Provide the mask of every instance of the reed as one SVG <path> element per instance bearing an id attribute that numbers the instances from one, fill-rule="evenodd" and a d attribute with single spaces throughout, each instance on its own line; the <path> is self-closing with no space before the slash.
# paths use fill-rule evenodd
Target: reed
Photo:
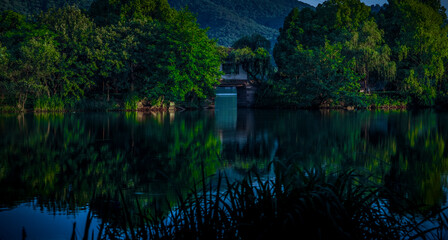
<path id="1" fill-rule="evenodd" d="M 133 222 L 129 216 L 130 211 L 123 204 L 123 218 L 126 223 L 118 235 L 108 235 L 98 236 L 98 239 L 107 239 L 119 237 L 127 239 L 288 239 L 292 236 L 303 239 L 444 239 L 447 219 L 442 209 L 428 214 L 421 214 L 418 207 L 406 207 L 392 211 L 388 208 L 389 202 L 401 197 L 370 181 L 367 177 L 352 170 L 343 172 L 328 173 L 320 169 L 308 170 L 290 166 L 281 170 L 277 170 L 274 178 L 263 177 L 251 171 L 244 180 L 232 182 L 227 176 L 219 176 L 216 183 L 210 185 L 203 173 L 202 181 L 193 188 L 188 196 L 183 198 L 179 193 L 177 206 L 172 206 L 168 214 L 158 212 L 156 206 L 150 213 L 137 202 L 139 214 L 139 222 Z M 116 229 L 104 231 L 118 233 Z M 277 164 L 276 169 L 281 165 Z"/>

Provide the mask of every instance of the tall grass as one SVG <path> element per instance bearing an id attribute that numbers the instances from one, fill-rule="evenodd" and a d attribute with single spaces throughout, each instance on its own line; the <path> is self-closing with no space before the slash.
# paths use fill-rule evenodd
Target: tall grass
<path id="1" fill-rule="evenodd" d="M 50 97 L 46 96 L 42 96 L 42 97 L 37 98 L 34 107 L 34 111 L 39 112 L 61 112 L 65 111 L 64 106 L 64 101 L 60 98 L 56 96 Z"/>
<path id="2" fill-rule="evenodd" d="M 292 237 L 301 239 L 443 239 L 446 228 L 446 217 L 440 210 L 430 214 L 420 215 L 414 211 L 418 208 L 405 208 L 392 212 L 388 208 L 390 199 L 401 197 L 371 182 L 364 176 L 351 171 L 327 174 L 321 170 L 306 170 L 290 167 L 285 172 L 277 171 L 275 178 L 264 178 L 252 173 L 241 181 L 232 182 L 225 176 L 219 176 L 216 184 L 207 184 L 205 180 L 191 190 L 191 194 L 184 199 L 180 194 L 177 205 L 172 207 L 168 215 L 157 211 L 157 207 L 150 213 L 137 202 L 139 214 L 138 222 L 132 221 L 126 205 L 122 206 L 123 219 L 127 222 L 120 231 L 105 228 L 104 233 L 100 232 L 98 239 L 122 238 L 129 239 L 288 239 Z"/>
<path id="3" fill-rule="evenodd" d="M 129 95 L 125 100 L 124 106 L 126 111 L 137 111 L 138 109 L 138 104 L 139 100 L 138 96 L 134 95 Z"/>

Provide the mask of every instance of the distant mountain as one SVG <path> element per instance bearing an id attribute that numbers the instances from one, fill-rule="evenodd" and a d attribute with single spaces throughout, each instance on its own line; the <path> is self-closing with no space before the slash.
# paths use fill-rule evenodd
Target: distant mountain
<path id="1" fill-rule="evenodd" d="M 284 19 L 293 8 L 297 7 L 300 9 L 307 7 L 313 8 L 312 6 L 296 0 L 201 0 L 168 0 L 171 6 L 177 9 L 188 7 L 190 11 L 197 14 L 198 23 L 204 28 L 209 27 L 209 37 L 218 39 L 218 43 L 225 46 L 230 46 L 236 40 L 243 36 L 258 33 L 264 36 L 273 42 L 275 41 L 278 35 L 278 30 L 283 24 Z"/>
<path id="2" fill-rule="evenodd" d="M 230 46 L 235 41 L 243 36 L 258 33 L 264 36 L 273 42 L 275 41 L 278 34 L 278 30 L 283 24 L 284 19 L 293 8 L 297 7 L 301 9 L 307 7 L 313 7 L 297 0 L 198 0 L 168 0 L 171 6 L 177 9 L 188 7 L 188 9 L 197 15 L 198 22 L 201 27 L 205 28 L 209 27 L 209 37 L 218 39 L 218 43 L 225 46 Z M 45 11 L 51 8 L 58 8 L 67 5 L 76 5 L 81 8 L 88 9 L 93 0 L 0 0 L 0 11 L 7 10 L 12 10 L 28 15 L 33 14 L 37 14 L 41 11 Z"/>

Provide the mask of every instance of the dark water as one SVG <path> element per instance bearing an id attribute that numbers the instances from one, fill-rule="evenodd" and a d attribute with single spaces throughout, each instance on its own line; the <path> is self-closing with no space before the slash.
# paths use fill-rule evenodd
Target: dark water
<path id="1" fill-rule="evenodd" d="M 177 194 L 183 194 L 193 187 L 201 178 L 203 170 L 207 176 L 222 170 L 235 177 L 243 176 L 248 169 L 257 169 L 264 174 L 269 174 L 266 168 L 271 160 L 277 160 L 300 165 L 307 168 L 322 167 L 329 171 L 352 168 L 371 174 L 373 180 L 418 203 L 439 208 L 446 205 L 448 164 L 448 114 L 431 110 L 414 112 L 406 111 L 370 112 L 322 111 L 238 110 L 233 100 L 217 99 L 216 109 L 212 111 L 150 114 L 136 113 L 113 113 L 95 114 L 91 113 L 0 115 L 0 239 L 22 239 L 22 231 L 26 231 L 27 239 L 69 239 L 75 222 L 78 239 L 83 236 L 89 211 L 95 216 L 88 232 L 96 233 L 97 227 L 111 219 L 124 206 L 119 202 L 125 202 L 131 213 L 137 213 L 136 198 L 141 206 L 166 210 L 169 204 L 176 204 Z"/>

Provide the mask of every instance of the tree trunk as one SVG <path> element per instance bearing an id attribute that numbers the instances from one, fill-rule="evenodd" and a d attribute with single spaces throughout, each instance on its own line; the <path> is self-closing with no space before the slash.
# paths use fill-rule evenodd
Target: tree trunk
<path id="1" fill-rule="evenodd" d="M 134 92 L 134 73 L 132 63 L 129 64 L 130 72 L 131 72 L 130 74 L 131 82 L 130 80 L 131 84 L 131 92 Z"/>
<path id="2" fill-rule="evenodd" d="M 110 87 L 108 83 L 107 85 L 107 100 L 109 103 L 110 99 Z"/>
<path id="3" fill-rule="evenodd" d="M 27 95 L 26 93 L 23 93 L 19 94 L 19 96 L 17 108 L 18 106 L 19 110 L 24 111 L 25 109 L 25 104 L 27 99 Z"/>

